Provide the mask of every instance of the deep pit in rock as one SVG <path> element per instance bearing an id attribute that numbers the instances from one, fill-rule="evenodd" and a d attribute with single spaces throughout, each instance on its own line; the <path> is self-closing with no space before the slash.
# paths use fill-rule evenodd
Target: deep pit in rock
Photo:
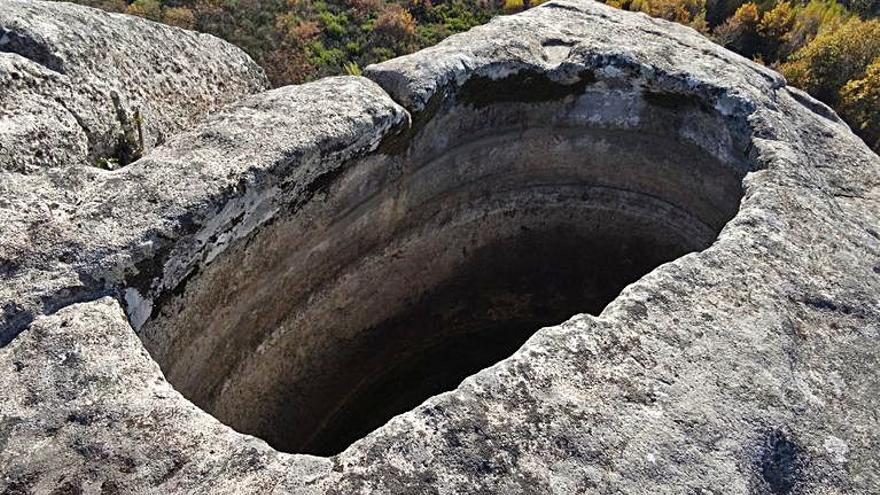
<path id="1" fill-rule="evenodd" d="M 645 93 L 641 88 L 608 89 L 577 84 L 565 95 L 556 90 L 547 101 L 469 101 L 449 94 L 394 144 L 322 176 L 322 183 L 245 241 L 233 246 L 202 269 L 161 306 L 140 332 L 143 341 L 178 391 L 228 425 L 266 440 L 279 451 L 334 455 L 397 414 L 412 408 L 433 395 L 455 388 L 462 379 L 509 356 L 541 327 L 557 324 L 579 313 L 598 314 L 622 289 L 658 265 L 709 246 L 738 208 L 746 167 L 722 118 L 700 104 Z"/>

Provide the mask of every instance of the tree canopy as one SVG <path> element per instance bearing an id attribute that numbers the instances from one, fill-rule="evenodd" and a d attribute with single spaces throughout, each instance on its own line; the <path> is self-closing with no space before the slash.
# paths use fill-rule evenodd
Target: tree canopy
<path id="1" fill-rule="evenodd" d="M 116 12 L 124 12 L 180 27 L 211 33 L 243 48 L 264 68 L 273 85 L 294 84 L 337 73 L 359 74 L 363 66 L 427 47 L 448 36 L 488 21 L 494 15 L 519 11 L 537 5 L 541 0 L 74 0 L 81 3 Z M 689 25 L 725 47 L 781 71 L 789 81 L 833 107 L 875 151 L 880 151 L 880 24 L 880 0 L 639 0 L 604 0 L 610 5 Z"/>

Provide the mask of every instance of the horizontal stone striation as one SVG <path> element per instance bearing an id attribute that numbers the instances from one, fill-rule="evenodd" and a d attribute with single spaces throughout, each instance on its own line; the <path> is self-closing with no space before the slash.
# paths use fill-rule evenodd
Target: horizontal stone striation
<path id="1" fill-rule="evenodd" d="M 306 196 L 301 210 L 276 214 L 273 223 L 202 268 L 142 329 L 143 340 L 172 383 L 190 399 L 241 431 L 255 434 L 286 451 L 328 454 L 343 449 L 327 430 L 359 430 L 350 423 L 381 424 L 393 414 L 376 419 L 352 410 L 383 410 L 384 404 L 372 405 L 369 390 L 397 380 L 385 373 L 407 357 L 443 351 L 452 337 L 489 340 L 492 333 L 509 354 L 539 327 L 558 323 L 579 312 L 598 313 L 624 286 L 661 263 L 708 246 L 736 210 L 741 194 L 742 162 L 723 163 L 678 136 L 725 138 L 724 123 L 697 107 L 673 110 L 645 102 L 640 90 L 626 89 L 582 88 L 579 93 L 538 102 L 511 102 L 482 106 L 446 99 L 403 149 L 355 160 L 339 169 L 316 200 Z M 486 352 L 495 358 L 475 363 L 445 386 L 452 388 L 464 377 L 506 356 Z M 400 413 L 433 394 L 420 395 L 416 379 L 404 392 L 413 395 L 408 406 L 397 404 Z M 450 358 L 443 369 L 456 370 L 456 360 Z M 628 114 L 628 126 L 617 120 Z"/>
<path id="2" fill-rule="evenodd" d="M 122 297 L 141 310 L 132 318 L 136 326 L 150 313 L 151 298 L 175 287 L 204 260 L 210 261 L 228 242 L 245 236 L 256 226 L 272 218 L 276 211 L 304 198 L 311 184 L 350 156 L 378 145 L 384 131 L 403 122 L 407 114 L 373 83 L 363 78 L 336 78 L 315 85 L 281 88 L 248 98 L 215 115 L 191 131 L 179 134 L 147 157 L 117 172 L 84 172 L 90 179 L 70 184 L 65 193 L 77 196 L 78 208 L 67 216 L 51 217 L 46 228 L 52 228 L 44 242 L 15 245 L 15 237 L 8 241 L 22 252 L 12 257 L 5 289 L 7 297 L 23 307 L 19 313 L 51 312 L 61 304 L 128 289 Z M 2 333 L 10 337 L 18 332 L 14 314 Z M 331 104 L 303 108 L 304 103 L 333 99 Z"/>
<path id="3" fill-rule="evenodd" d="M 878 445 L 880 298 L 880 160 L 822 105 L 784 84 L 780 76 L 710 43 L 690 29 L 585 1 L 557 0 L 516 16 L 499 18 L 427 50 L 366 69 L 366 78 L 329 79 L 254 96 L 168 141 L 145 158 L 117 172 L 76 169 L 15 176 L 14 188 L 3 182 L 2 291 L 5 345 L 0 352 L 0 492 L 92 491 L 146 493 L 605 493 L 871 493 L 880 490 Z M 697 207 L 699 223 L 722 229 L 712 246 L 658 267 L 623 290 L 598 316 L 581 315 L 539 331 L 512 356 L 392 420 L 340 454 L 329 458 L 279 453 L 253 438 L 233 432 L 174 392 L 127 328 L 138 325 L 161 363 L 162 332 L 150 334 L 151 316 L 186 308 L 172 301 L 199 287 L 215 267 L 235 263 L 234 254 L 260 244 L 268 233 L 320 206 L 343 187 L 370 189 L 374 182 L 358 182 L 351 164 L 403 160 L 415 138 L 451 131 L 460 111 L 489 112 L 527 98 L 523 110 L 562 102 L 576 110 L 568 114 L 605 131 L 613 127 L 637 134 L 646 121 L 631 121 L 633 107 L 675 118 L 651 122 L 676 136 L 669 149 L 644 148 L 678 158 L 705 157 L 742 180 L 745 195 L 733 219 Z M 14 64 L 41 84 L 55 84 L 57 72 L 16 55 Z M 46 99 L 59 133 L 72 136 L 81 131 Z M 524 148 L 546 136 L 572 138 L 555 127 L 538 135 L 515 134 Z M 537 81 L 534 96 L 515 91 L 495 96 L 497 88 Z M 448 148 L 440 139 L 420 142 L 425 158 Z M 476 158 L 493 136 L 474 136 Z M 485 166 L 485 158 L 459 162 Z M 74 146 L 57 160 L 80 153 Z M 116 298 L 92 300 L 105 291 Z"/>

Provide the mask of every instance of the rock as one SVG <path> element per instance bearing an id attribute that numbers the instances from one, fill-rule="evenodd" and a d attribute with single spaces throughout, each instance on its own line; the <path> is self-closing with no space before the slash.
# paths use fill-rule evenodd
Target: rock
<path id="1" fill-rule="evenodd" d="M 74 300 L 102 285 L 101 281 L 85 279 L 65 262 L 83 245 L 74 236 L 89 236 L 73 218 L 88 200 L 85 186 L 101 180 L 103 172 L 98 167 L 115 168 L 134 158 L 142 144 L 146 152 L 175 133 L 188 129 L 210 112 L 268 86 L 262 70 L 240 49 L 211 36 L 67 3 L 7 0 L 0 11 L 0 220 L 4 224 L 0 241 L 0 272 L 9 282 L 0 287 L 0 342 L 5 342 L 12 326 L 19 329 L 38 311 L 55 311 L 63 301 Z M 25 273 L 36 264 L 48 275 L 38 280 Z M 54 244 L 52 256 L 42 249 Z M 39 244 L 38 253 L 29 250 Z M 32 300 L 24 293 L 36 293 Z"/>
<path id="2" fill-rule="evenodd" d="M 3 418 L 0 422 L 0 448 L 4 455 L 3 485 L 7 493 L 49 493 L 65 487 L 72 493 L 128 493 L 144 491 L 145 487 L 162 486 L 171 491 L 190 492 L 214 485 L 221 489 L 226 482 L 213 481 L 237 479 L 255 489 L 270 486 L 270 476 L 261 484 L 252 474 L 255 467 L 281 477 L 298 470 L 305 476 L 308 466 L 292 466 L 259 440 L 236 434 L 182 398 L 161 376 L 161 372 L 134 335 L 118 303 L 109 297 L 91 302 L 71 305 L 48 317 L 39 317 L 24 335 L 4 350 L 4 364 L 12 367 L 0 377 L 5 396 L 17 398 L 4 403 Z M 197 472 L 199 479 L 180 483 L 179 472 Z M 65 466 L 61 479 L 43 474 L 56 472 L 60 466 Z M 188 456 L 195 451 L 212 453 L 197 459 Z M 55 370 L 50 376 L 39 372 L 42 368 Z M 52 410 L 51 417 L 33 413 Z"/>
<path id="3" fill-rule="evenodd" d="M 279 194 L 301 195 L 310 181 L 336 167 L 355 151 L 376 146 L 386 130 L 405 120 L 406 114 L 377 86 L 365 78 L 335 78 L 312 85 L 280 88 L 249 97 L 215 114 L 190 131 L 179 134 L 141 160 L 113 173 L 96 169 L 56 170 L 37 176 L 10 174 L 10 181 L 0 186 L 4 190 L 0 218 L 5 219 L 0 251 L 5 277 L 0 293 L 6 323 L 0 327 L 0 342 L 6 342 L 39 313 L 52 312 L 64 305 L 121 290 L 127 284 L 145 293 L 165 270 L 170 280 L 159 284 L 179 283 L 211 250 L 222 251 L 226 244 L 244 236 L 276 213 Z M 322 156 L 320 164 L 310 161 Z"/>
<path id="4" fill-rule="evenodd" d="M 69 81 L 63 76 L 16 54 L 0 53 L 0 100 L 3 104 L 0 125 L 0 170 L 19 172 L 39 170 L 40 166 L 58 167 L 86 160 L 89 153 L 88 137 L 74 114 L 64 106 L 74 92 Z"/>
<path id="5" fill-rule="evenodd" d="M 880 490 L 878 336 L 880 329 L 880 160 L 826 107 L 791 87 L 779 75 L 712 44 L 691 29 L 581 0 L 555 0 L 516 16 L 502 17 L 415 54 L 370 67 L 362 77 L 333 78 L 247 97 L 159 145 L 145 157 L 117 171 L 14 174 L 14 196 L 4 191 L 3 338 L 0 359 L 0 492 L 241 493 L 872 493 Z M 46 115 L 65 116 L 47 102 Z"/>
<path id="6" fill-rule="evenodd" d="M 0 170 L 32 173 L 44 167 L 89 164 L 113 167 L 123 165 L 140 154 L 139 148 L 149 149 L 192 124 L 208 113 L 245 95 L 265 89 L 268 84 L 262 70 L 239 49 L 214 37 L 139 19 L 66 3 L 25 0 L 5 0 L 0 16 L 0 100 L 3 110 L 0 120 Z"/>

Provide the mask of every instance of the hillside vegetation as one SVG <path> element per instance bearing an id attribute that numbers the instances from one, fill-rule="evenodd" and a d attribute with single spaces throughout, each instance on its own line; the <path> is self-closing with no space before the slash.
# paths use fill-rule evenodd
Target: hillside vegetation
<path id="1" fill-rule="evenodd" d="M 517 12 L 541 2 L 532 0 L 133 0 L 75 0 L 107 11 L 125 12 L 161 22 L 216 35 L 245 49 L 265 70 L 273 85 L 280 86 L 343 73 L 356 74 L 366 65 L 432 45 L 447 36 L 488 21 L 494 15 Z M 829 0 L 744 2 L 740 0 L 606 0 L 610 5 L 689 25 L 727 48 L 779 70 L 793 84 L 832 106 L 875 151 L 880 151 L 880 18 L 880 0 Z"/>

